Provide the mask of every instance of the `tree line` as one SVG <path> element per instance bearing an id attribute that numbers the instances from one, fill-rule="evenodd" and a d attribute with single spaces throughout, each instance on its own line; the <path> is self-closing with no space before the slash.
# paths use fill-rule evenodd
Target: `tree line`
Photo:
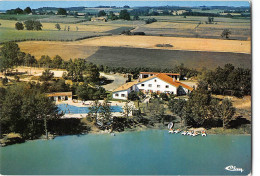
<path id="1" fill-rule="evenodd" d="M 232 104 L 231 100 L 226 98 L 222 100 L 222 101 L 212 97 L 210 92 L 207 88 L 207 86 L 202 83 L 200 83 L 199 87 L 190 94 L 188 100 L 178 99 L 171 99 L 168 104 L 168 108 L 170 109 L 172 113 L 180 117 L 181 119 L 181 126 L 200 127 L 210 128 L 215 127 L 219 127 L 228 128 L 229 123 L 232 119 L 232 118 L 235 113 L 235 109 Z"/>
<path id="2" fill-rule="evenodd" d="M 230 95 L 234 96 L 241 97 L 245 95 L 251 95 L 251 86 L 252 80 L 251 82 L 252 74 L 251 69 L 236 67 L 238 68 L 235 67 L 231 64 L 227 64 L 223 67 L 224 68 L 218 67 L 214 70 L 204 70 L 200 76 L 199 77 L 200 81 L 204 83 L 210 91 L 210 92 L 214 94 L 225 95 Z"/>
<path id="3" fill-rule="evenodd" d="M 34 20 L 28 20 L 23 23 L 21 22 L 17 22 L 15 25 L 15 28 L 18 30 L 23 30 L 25 26 L 26 30 L 35 30 L 37 31 L 42 30 L 42 26 L 43 27 L 40 21 Z"/>
<path id="4" fill-rule="evenodd" d="M 6 11 L 6 14 L 28 14 L 32 13 L 32 9 L 30 7 L 26 7 L 24 10 L 20 8 L 12 9 Z"/>
<path id="5" fill-rule="evenodd" d="M 37 87 L 27 83 L 21 83 L 8 86 L 8 88 L 0 88 L 0 112 L 1 134 L 13 132 L 21 134 L 23 138 L 28 139 L 34 139 L 38 137 L 43 134 L 48 134 L 48 121 L 52 119 L 57 119 L 63 116 L 59 112 L 53 101 L 49 99 L 46 95 L 38 90 Z"/>

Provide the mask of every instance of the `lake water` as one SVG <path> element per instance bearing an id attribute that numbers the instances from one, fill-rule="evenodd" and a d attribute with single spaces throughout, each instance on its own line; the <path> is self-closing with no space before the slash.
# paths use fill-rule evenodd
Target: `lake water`
<path id="1" fill-rule="evenodd" d="M 56 175 L 60 174 L 64 175 L 83 174 L 107 174 L 114 175 L 118 174 L 123 175 L 137 174 L 156 175 L 208 175 L 212 174 L 217 175 L 246 175 L 250 172 L 251 166 L 251 136 L 233 135 L 209 135 L 206 137 L 196 136 L 198 137 L 183 136 L 179 134 L 170 134 L 165 130 L 148 130 L 139 132 L 127 132 L 116 134 L 116 136 L 112 136 L 108 134 L 92 134 L 76 136 L 77 135 L 58 137 L 53 140 L 39 140 L 31 141 L 21 144 L 17 144 L 0 148 L 1 160 L 1 174 L 40 174 L 45 175 L 52 174 Z M 244 170 L 242 173 L 238 171 L 234 172 L 223 169 L 230 165 L 235 166 Z"/>
<path id="2" fill-rule="evenodd" d="M 59 109 L 59 110 L 64 112 L 66 114 L 70 113 L 73 114 L 85 114 L 90 112 L 88 111 L 90 111 L 88 107 L 79 107 L 71 105 L 65 104 L 59 104 L 57 105 Z M 122 107 L 120 106 L 111 106 L 111 111 L 114 112 L 123 112 Z"/>

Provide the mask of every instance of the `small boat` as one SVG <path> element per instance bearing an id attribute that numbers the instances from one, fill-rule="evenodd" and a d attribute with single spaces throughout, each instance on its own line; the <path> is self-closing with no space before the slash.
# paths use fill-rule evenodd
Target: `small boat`
<path id="1" fill-rule="evenodd" d="M 206 137 L 207 135 L 205 131 L 204 130 L 201 132 L 201 136 L 202 136 Z"/>
<path id="2" fill-rule="evenodd" d="M 179 129 L 178 129 L 173 132 L 176 134 L 180 132 L 182 131 Z"/>
<path id="3" fill-rule="evenodd" d="M 172 129 L 173 125 L 173 122 L 170 122 L 168 125 L 168 129 Z"/>
<path id="4" fill-rule="evenodd" d="M 111 133 L 111 136 L 115 136 L 115 133 Z"/>
<path id="5" fill-rule="evenodd" d="M 180 134 L 183 135 L 187 135 L 187 131 L 184 131 Z"/>
<path id="6" fill-rule="evenodd" d="M 170 129 L 168 133 L 174 134 L 172 133 L 174 133 L 173 129 Z"/>
<path id="7" fill-rule="evenodd" d="M 194 133 L 192 131 L 188 131 L 187 134 L 187 135 L 191 135 L 190 136 Z"/>
<path id="8" fill-rule="evenodd" d="M 190 135 L 194 137 L 198 135 L 198 133 L 196 132 L 195 132 Z"/>

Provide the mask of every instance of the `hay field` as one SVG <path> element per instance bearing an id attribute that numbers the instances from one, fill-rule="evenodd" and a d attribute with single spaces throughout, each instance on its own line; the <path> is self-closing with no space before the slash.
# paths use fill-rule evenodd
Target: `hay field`
<path id="1" fill-rule="evenodd" d="M 99 37 L 73 42 L 46 42 L 42 41 L 20 42 L 19 45 L 22 51 L 33 54 L 38 59 L 43 55 L 48 55 L 52 57 L 58 54 L 64 59 L 77 58 L 85 58 L 90 61 L 97 64 L 102 64 L 112 66 L 137 67 L 171 68 L 182 63 L 191 68 L 215 68 L 218 66 L 223 66 L 227 63 L 230 63 L 236 66 L 248 68 L 251 68 L 250 41 L 238 41 L 226 40 L 206 39 L 186 38 L 166 37 L 142 36 L 106 36 L 104 37 Z M 162 44 L 164 43 L 170 43 L 175 47 L 171 48 L 166 48 L 156 47 L 155 44 Z"/>
<path id="2" fill-rule="evenodd" d="M 212 39 L 187 38 L 173 37 L 147 36 L 129 36 L 121 35 L 119 36 L 110 36 L 98 37 L 72 42 L 54 42 L 40 41 L 20 42 L 19 45 L 22 50 L 30 53 L 34 55 L 38 58 L 42 55 L 47 54 L 53 56 L 57 54 L 62 55 L 64 59 L 74 58 L 75 56 L 83 58 L 90 55 L 86 55 L 85 48 L 106 46 L 111 47 L 117 47 L 140 48 L 153 49 L 176 50 L 198 51 L 219 52 L 223 52 L 244 53 L 251 54 L 251 41 L 226 40 Z M 157 47 L 156 44 L 170 44 L 174 47 Z M 63 52 L 69 49 L 71 53 L 65 53 Z"/>
<path id="3" fill-rule="evenodd" d="M 157 22 L 140 26 L 133 31 L 138 32 L 144 32 L 148 35 L 161 36 L 189 37 L 204 38 L 214 38 L 219 39 L 221 38 L 221 34 L 224 29 L 229 29 L 231 32 L 230 38 L 238 40 L 249 40 L 251 36 L 251 23 L 250 19 L 236 19 L 232 18 L 214 17 L 214 24 L 206 24 L 208 17 L 203 17 L 187 16 L 185 19 L 181 16 L 154 16 L 152 17 L 140 17 L 143 19 L 153 18 L 157 19 Z"/>

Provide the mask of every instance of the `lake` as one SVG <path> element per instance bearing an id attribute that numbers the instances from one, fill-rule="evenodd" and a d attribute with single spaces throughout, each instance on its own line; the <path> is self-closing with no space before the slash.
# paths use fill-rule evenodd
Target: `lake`
<path id="1" fill-rule="evenodd" d="M 88 107 L 79 107 L 71 105 L 65 104 L 58 104 L 57 107 L 58 107 L 60 111 L 64 112 L 66 114 L 86 114 L 90 112 L 88 111 L 90 111 Z M 111 106 L 111 112 L 123 112 L 123 110 L 121 106 Z"/>
<path id="2" fill-rule="evenodd" d="M 10 174 L 17 175 L 28 174 L 37 174 L 46 175 L 50 174 L 59 175 L 89 174 L 94 175 L 98 174 L 121 175 L 139 174 L 154 175 L 208 175 L 212 174 L 217 175 L 247 175 L 251 169 L 251 136 L 241 135 L 209 135 L 206 137 L 199 136 L 195 137 L 187 136 L 183 136 L 179 134 L 170 134 L 165 130 L 145 130 L 147 131 L 117 133 L 115 137 L 108 134 L 94 134 L 65 136 L 57 137 L 53 140 L 39 140 L 31 141 L 21 144 L 17 144 L 0 148 L 1 160 L 1 174 Z M 228 171 L 224 169 L 231 165 L 244 169 L 242 173 L 239 171 Z"/>

